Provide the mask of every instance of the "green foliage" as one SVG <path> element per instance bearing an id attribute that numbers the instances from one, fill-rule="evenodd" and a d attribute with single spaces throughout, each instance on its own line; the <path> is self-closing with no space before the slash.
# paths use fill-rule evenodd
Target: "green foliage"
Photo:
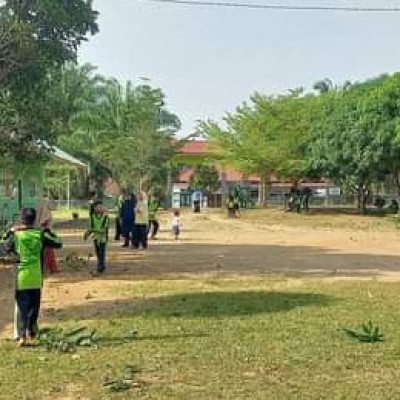
<path id="1" fill-rule="evenodd" d="M 164 96 L 161 90 L 147 85 L 133 86 L 129 81 L 124 87 L 116 80 L 93 81 L 89 70 L 85 81 L 90 82 L 92 94 L 80 104 L 80 109 L 71 119 L 71 135 L 64 138 L 62 142 L 67 148 L 75 152 L 85 149 L 91 159 L 96 160 L 100 165 L 104 166 L 119 183 L 125 186 L 137 186 L 142 185 L 148 188 L 158 184 L 162 181 L 166 182 L 166 176 L 167 172 L 166 163 L 173 156 L 172 136 L 180 127 L 180 122 L 178 118 L 167 110 L 164 103 Z"/>
<path id="2" fill-rule="evenodd" d="M 75 62 L 77 48 L 85 40 L 88 33 L 95 34 L 98 29 L 96 22 L 97 14 L 92 8 L 92 0 L 51 1 L 47 0 L 27 1 L 7 0 L 0 8 L 0 81 L 0 138 L 4 155 L 26 160 L 27 156 L 36 160 L 40 152 L 37 146 L 37 140 L 46 140 L 50 143 L 54 143 L 56 136 L 54 124 L 58 117 L 59 107 L 51 89 L 54 83 L 53 77 L 67 61 Z"/>
<path id="3" fill-rule="evenodd" d="M 370 320 L 368 323 L 362 325 L 361 331 L 356 331 L 348 329 L 344 329 L 344 332 L 349 336 L 361 342 L 370 343 L 382 342 L 384 338 L 382 331 L 378 325 L 374 326 Z"/>
<path id="4" fill-rule="evenodd" d="M 322 106 L 315 115 L 311 131 L 310 152 L 310 161 L 312 169 L 340 184 L 357 190 L 360 198 L 359 204 L 361 209 L 365 206 L 365 189 L 374 181 L 379 181 L 386 173 L 391 173 L 397 176 L 400 168 L 399 161 L 400 150 L 398 141 L 400 106 L 398 99 L 400 95 L 400 73 L 392 76 L 384 76 L 345 88 L 329 92 L 322 96 Z"/>
<path id="5" fill-rule="evenodd" d="M 190 182 L 190 188 L 194 190 L 200 190 L 207 195 L 209 195 L 216 191 L 220 186 L 220 182 L 218 170 L 213 166 L 205 164 L 197 167 L 195 170 Z"/>
<path id="6" fill-rule="evenodd" d="M 136 378 L 137 375 L 140 371 L 136 366 L 132 365 L 126 365 L 120 373 L 115 379 L 107 379 L 103 385 L 108 388 L 109 391 L 114 393 L 123 392 L 129 390 L 134 387 L 138 387 L 139 383 Z"/>
<path id="7" fill-rule="evenodd" d="M 291 179 L 295 181 L 308 175 L 307 149 L 312 113 L 320 100 L 314 95 L 304 95 L 302 89 L 294 89 L 287 95 L 272 97 L 263 96 L 257 93 L 252 96 L 250 104 L 244 104 L 238 108 L 234 114 L 228 114 L 225 118 L 226 128 L 222 128 L 217 124 L 211 121 L 199 124 L 201 132 L 212 141 L 213 145 L 211 149 L 215 159 L 228 166 L 232 166 L 246 175 L 256 174 L 260 176 L 263 186 L 269 182 L 271 174 L 275 173 L 281 178 Z M 261 192 L 265 199 L 265 191 Z"/>
<path id="8" fill-rule="evenodd" d="M 66 332 L 61 328 L 47 328 L 40 330 L 38 343 L 49 351 L 63 353 L 70 353 L 75 351 L 79 347 L 88 347 L 97 348 L 98 339 L 96 330 L 88 331 L 86 327 L 80 327 Z"/>

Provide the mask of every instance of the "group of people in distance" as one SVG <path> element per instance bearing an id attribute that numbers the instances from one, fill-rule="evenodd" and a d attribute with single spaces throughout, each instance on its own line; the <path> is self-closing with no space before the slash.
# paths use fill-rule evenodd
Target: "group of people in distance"
<path id="1" fill-rule="evenodd" d="M 15 268 L 16 274 L 14 330 L 14 339 L 18 341 L 21 346 L 25 346 L 35 339 L 39 332 L 38 323 L 44 275 L 46 270 L 49 274 L 57 271 L 54 249 L 62 248 L 62 242 L 50 228 L 51 220 L 51 210 L 47 202 L 42 201 L 37 211 L 33 208 L 25 208 L 21 211 L 19 220 L 10 227 L 3 238 L 6 244 L 6 251 L 15 255 L 17 259 Z M 145 192 L 140 192 L 137 197 L 124 191 L 118 199 L 116 222 L 116 241 L 122 235 L 124 239 L 123 247 L 128 247 L 131 243 L 134 248 L 147 248 L 147 237 L 156 238 L 159 228 L 157 213 L 160 208 L 160 204 L 157 198 L 153 195 L 148 202 Z M 106 269 L 106 253 L 109 230 L 109 217 L 107 208 L 101 200 L 96 200 L 94 192 L 90 194 L 88 227 L 84 235 L 85 240 L 90 237 L 93 239 L 97 261 L 97 266 L 92 275 L 101 275 Z M 172 220 L 172 231 L 177 241 L 180 234 L 180 212 L 175 209 Z"/>
<path id="2" fill-rule="evenodd" d="M 123 189 L 121 194 L 117 199 L 115 225 L 115 240 L 120 241 L 123 237 L 123 242 L 122 247 L 126 248 L 130 246 L 134 249 L 147 249 L 148 245 L 148 238 L 156 240 L 160 225 L 158 219 L 158 212 L 160 209 L 160 203 L 158 198 L 153 195 L 148 199 L 147 194 L 141 190 L 137 196 Z M 107 209 L 101 200 L 96 200 L 96 193 L 91 191 L 89 201 L 89 224 L 88 229 L 85 233 L 84 238 L 92 237 L 94 244 L 95 252 L 97 259 L 97 269 L 91 272 L 93 276 L 98 276 L 104 273 L 106 269 L 106 251 L 108 240 L 110 223 Z M 180 215 L 179 210 L 175 210 L 172 221 L 172 229 L 175 239 L 178 240 L 180 235 Z"/>

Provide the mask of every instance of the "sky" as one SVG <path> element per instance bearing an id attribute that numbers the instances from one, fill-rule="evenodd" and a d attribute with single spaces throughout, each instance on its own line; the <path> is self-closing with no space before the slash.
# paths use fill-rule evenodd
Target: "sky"
<path id="1" fill-rule="evenodd" d="M 337 85 L 346 81 L 357 81 L 382 74 L 400 71 L 400 13 L 354 13 L 309 11 L 305 12 L 200 7 L 153 3 L 149 0 L 94 0 L 94 8 L 100 12 L 99 23 L 101 32 L 90 39 L 79 51 L 79 61 L 95 64 L 101 74 L 140 83 L 142 78 L 148 78 L 153 85 L 163 88 L 168 108 L 182 119 L 183 127 L 180 135 L 186 136 L 195 132 L 197 121 L 209 119 L 220 121 L 226 112 L 231 112 L 256 91 L 268 95 L 283 93 L 288 89 L 301 86 L 310 89 L 316 81 L 328 77 Z M 275 0 L 275 4 L 303 4 L 385 6 L 400 6 L 400 1 L 380 0 Z M 274 4 L 273 0 L 258 0 L 258 3 Z"/>

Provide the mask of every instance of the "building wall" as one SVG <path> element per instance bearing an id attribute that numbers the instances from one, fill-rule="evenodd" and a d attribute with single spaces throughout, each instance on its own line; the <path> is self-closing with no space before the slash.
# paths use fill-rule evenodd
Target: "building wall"
<path id="1" fill-rule="evenodd" d="M 19 212 L 19 207 L 37 207 L 42 192 L 44 171 L 42 167 L 35 166 L 35 168 L 26 169 L 20 172 L 16 171 L 12 172 L 4 170 L 0 170 L 0 224 L 12 221 Z"/>

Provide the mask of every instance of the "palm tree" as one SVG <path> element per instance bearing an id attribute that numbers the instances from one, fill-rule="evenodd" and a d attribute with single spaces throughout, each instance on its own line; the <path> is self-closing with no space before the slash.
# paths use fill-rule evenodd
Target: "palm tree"
<path id="1" fill-rule="evenodd" d="M 318 81 L 313 85 L 313 89 L 321 94 L 325 93 L 333 89 L 334 87 L 333 83 L 329 78 L 325 78 L 325 79 Z"/>

